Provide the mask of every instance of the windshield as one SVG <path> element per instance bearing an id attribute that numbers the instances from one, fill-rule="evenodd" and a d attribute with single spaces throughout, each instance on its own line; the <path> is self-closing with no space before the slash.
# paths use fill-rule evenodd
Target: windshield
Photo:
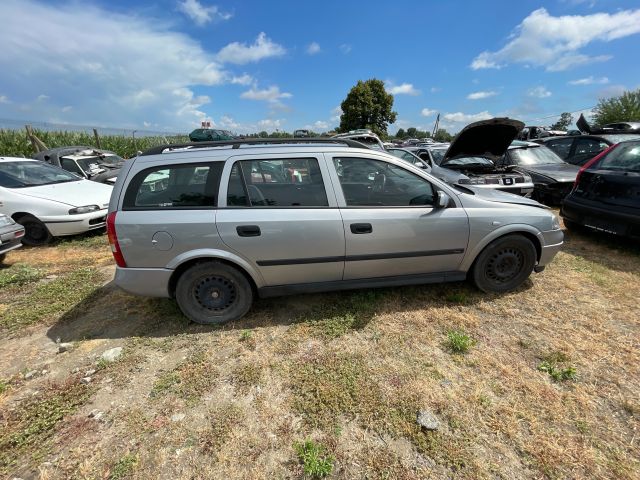
<path id="1" fill-rule="evenodd" d="M 0 162 L 0 186 L 8 188 L 20 188 L 61 183 L 80 180 L 78 177 L 62 169 L 42 162 L 30 161 L 17 161 L 15 162 Z"/>
<path id="2" fill-rule="evenodd" d="M 640 142 L 631 142 L 628 144 L 622 144 L 615 148 L 600 161 L 597 166 L 598 169 L 627 171 L 630 172 L 640 172 Z"/>
<path id="3" fill-rule="evenodd" d="M 447 167 L 456 166 L 468 166 L 472 165 L 476 166 L 480 165 L 482 166 L 493 167 L 494 163 L 490 159 L 482 157 L 476 157 L 471 156 L 467 157 L 458 157 L 446 160 L 442 165 Z"/>
<path id="4" fill-rule="evenodd" d="M 99 170 L 99 166 L 115 167 L 119 167 L 124 160 L 117 155 L 113 154 L 97 156 L 89 156 L 76 159 L 78 164 L 86 173 L 91 173 L 92 171 Z"/>
<path id="5" fill-rule="evenodd" d="M 516 165 L 540 165 L 563 164 L 565 162 L 547 147 L 539 146 L 541 147 L 528 147 L 511 149 L 509 152 L 511 158 Z"/>
<path id="6" fill-rule="evenodd" d="M 429 150 L 434 161 L 437 165 L 440 165 L 446 151 L 446 149 L 431 149 Z"/>

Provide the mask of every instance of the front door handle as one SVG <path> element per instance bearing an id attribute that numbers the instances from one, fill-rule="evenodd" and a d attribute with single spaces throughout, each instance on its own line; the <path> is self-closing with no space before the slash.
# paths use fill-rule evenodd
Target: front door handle
<path id="1" fill-rule="evenodd" d="M 355 223 L 350 225 L 350 229 L 353 234 L 365 234 L 372 233 L 372 225 L 369 223 Z"/>
<path id="2" fill-rule="evenodd" d="M 255 225 L 244 225 L 236 227 L 237 234 L 242 237 L 253 237 L 261 235 L 261 231 L 259 226 Z"/>

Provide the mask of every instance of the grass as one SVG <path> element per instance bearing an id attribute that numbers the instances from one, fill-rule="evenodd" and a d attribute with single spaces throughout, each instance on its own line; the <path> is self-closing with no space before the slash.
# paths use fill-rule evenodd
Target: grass
<path id="1" fill-rule="evenodd" d="M 447 333 L 447 339 L 445 343 L 446 347 L 452 352 L 456 354 L 464 354 L 468 353 L 471 347 L 475 345 L 475 342 L 469 335 L 462 331 L 456 330 L 452 330 Z"/>
<path id="2" fill-rule="evenodd" d="M 22 286 L 27 284 L 36 282 L 45 276 L 42 270 L 34 268 L 28 265 L 20 264 L 15 264 L 8 268 L 0 269 L 0 288 L 5 288 L 11 286 Z"/>
<path id="3" fill-rule="evenodd" d="M 119 459 L 113 467 L 110 474 L 108 478 L 110 480 L 120 480 L 126 478 L 133 473 L 135 469 L 138 462 L 138 456 L 132 453 L 128 453 Z"/>
<path id="4" fill-rule="evenodd" d="M 537 369 L 548 374 L 554 381 L 558 382 L 577 379 L 577 371 L 575 367 L 569 364 L 570 357 L 562 352 L 552 352 L 544 357 L 542 362 L 538 365 Z"/>
<path id="5" fill-rule="evenodd" d="M 202 351 L 191 352 L 188 359 L 181 363 L 173 370 L 162 374 L 153 385 L 150 396 L 155 398 L 168 395 L 172 395 L 187 401 L 189 404 L 195 404 L 200 398 L 205 393 L 211 388 L 218 378 L 218 374 L 209 362 L 206 353 Z"/>
<path id="6" fill-rule="evenodd" d="M 309 439 L 302 442 L 298 442 L 294 443 L 294 449 L 303 467 L 304 474 L 312 478 L 323 478 L 331 474 L 333 470 L 335 460 L 334 456 L 327 453 L 326 447 L 319 443 Z"/>

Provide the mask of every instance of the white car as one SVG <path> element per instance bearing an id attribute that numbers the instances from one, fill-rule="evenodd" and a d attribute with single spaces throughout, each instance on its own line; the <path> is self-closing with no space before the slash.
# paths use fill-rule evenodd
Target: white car
<path id="1" fill-rule="evenodd" d="M 25 227 L 25 233 L 22 242 L 27 245 L 41 245 L 49 242 L 54 237 L 73 235 L 104 227 L 112 186 L 101 184 L 80 178 L 74 174 L 40 161 L 22 158 L 0 157 L 0 213 L 6 214 Z"/>

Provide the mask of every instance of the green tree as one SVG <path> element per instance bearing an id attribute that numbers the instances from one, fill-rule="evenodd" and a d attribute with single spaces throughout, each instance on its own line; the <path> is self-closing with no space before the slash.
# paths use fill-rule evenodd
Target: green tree
<path id="1" fill-rule="evenodd" d="M 381 80 L 373 78 L 365 81 L 358 81 L 341 104 L 342 114 L 340 118 L 340 131 L 345 132 L 356 129 L 368 128 L 382 137 L 386 137 L 388 124 L 396 121 L 397 113 L 392 110 L 394 100 L 393 95 L 387 93 Z"/>
<path id="2" fill-rule="evenodd" d="M 395 136 L 400 139 L 408 137 L 404 129 L 400 128 L 397 132 Z"/>
<path id="3" fill-rule="evenodd" d="M 414 127 L 411 127 L 407 129 L 407 135 L 411 138 L 416 138 L 418 130 Z"/>
<path id="4" fill-rule="evenodd" d="M 567 112 L 563 112 L 560 116 L 559 120 L 551 126 L 551 130 L 562 130 L 566 131 L 569 126 L 573 123 L 573 116 Z"/>
<path id="5" fill-rule="evenodd" d="M 600 99 L 593 111 L 593 120 L 595 124 L 602 125 L 609 123 L 624 121 L 640 121 L 640 89 L 633 91 L 625 91 L 622 95 L 605 99 Z"/>
<path id="6" fill-rule="evenodd" d="M 454 137 L 450 134 L 444 129 L 438 129 L 434 137 L 434 140 L 438 142 L 450 142 L 453 138 Z"/>

